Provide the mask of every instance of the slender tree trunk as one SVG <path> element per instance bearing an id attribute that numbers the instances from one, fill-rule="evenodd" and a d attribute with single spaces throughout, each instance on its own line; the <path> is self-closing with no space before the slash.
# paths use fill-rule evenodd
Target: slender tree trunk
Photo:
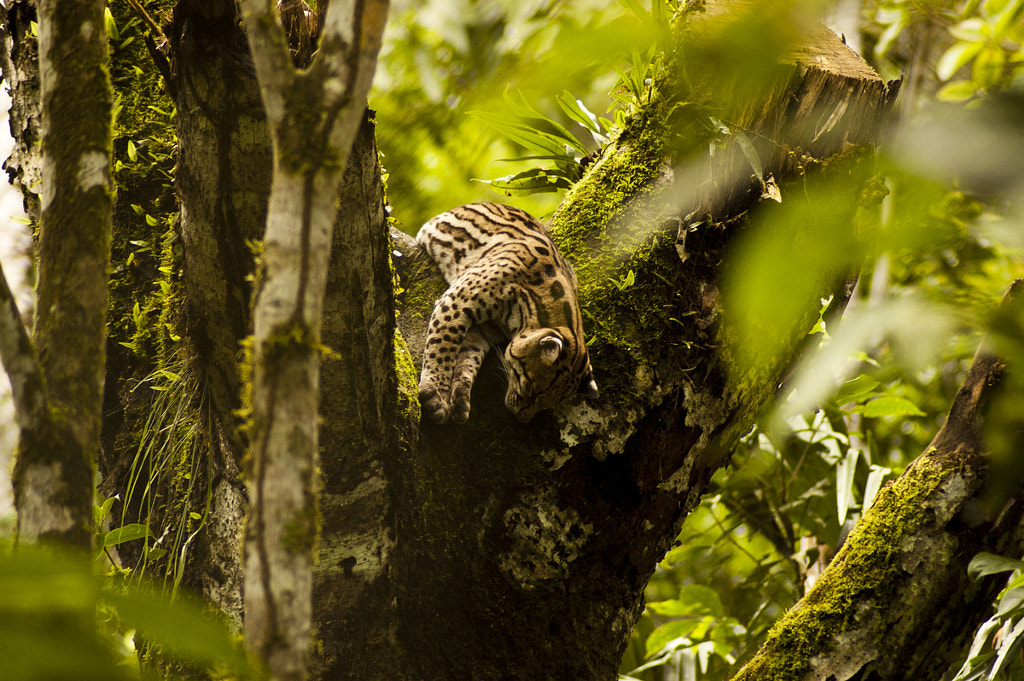
<path id="1" fill-rule="evenodd" d="M 248 34 L 274 143 L 274 165 L 261 267 L 262 276 L 254 313 L 254 364 L 252 394 L 251 509 L 247 526 L 245 564 L 246 641 L 267 663 L 275 679 L 304 679 L 310 658 L 313 567 L 318 515 L 317 484 L 321 333 L 324 290 L 340 181 L 363 115 L 387 12 L 387 2 L 335 2 L 327 9 L 318 52 L 308 70 L 296 72 L 284 33 L 269 2 L 252 0 L 243 4 Z"/>
<path id="2" fill-rule="evenodd" d="M 112 95 L 106 67 L 107 49 L 102 0 L 68 5 L 49 0 L 39 3 L 39 44 L 42 109 L 42 181 L 38 305 L 34 337 L 46 386 L 48 417 L 42 430 L 22 426 L 22 440 L 14 478 L 19 537 L 28 541 L 47 536 L 83 548 L 92 547 L 94 472 L 99 443 L 105 353 L 107 290 L 112 202 L 110 167 Z"/>

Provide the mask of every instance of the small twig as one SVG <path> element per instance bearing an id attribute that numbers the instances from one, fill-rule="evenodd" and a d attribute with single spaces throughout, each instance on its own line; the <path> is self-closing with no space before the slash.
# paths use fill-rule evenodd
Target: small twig
<path id="1" fill-rule="evenodd" d="M 127 0 L 128 3 L 135 12 L 149 27 L 150 31 L 154 33 L 162 42 L 162 44 L 167 44 L 167 38 L 158 24 L 147 12 L 138 0 Z"/>

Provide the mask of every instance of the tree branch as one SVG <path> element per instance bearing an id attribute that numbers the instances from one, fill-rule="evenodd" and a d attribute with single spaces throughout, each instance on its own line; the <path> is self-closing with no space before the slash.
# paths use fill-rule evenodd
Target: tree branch
<path id="1" fill-rule="evenodd" d="M 10 381 L 15 408 L 21 428 L 34 429 L 46 421 L 49 407 L 46 399 L 44 378 L 33 345 L 21 318 L 16 301 L 10 289 L 0 264 L 0 358 L 7 373 Z"/>
<path id="2" fill-rule="evenodd" d="M 992 498 L 992 463 L 983 430 L 990 403 L 1004 389 L 1006 362 L 988 351 L 989 343 L 983 342 L 939 432 L 926 450 L 895 481 L 883 489 L 812 590 L 773 627 L 763 647 L 736 677 L 735 681 L 770 679 L 834 679 L 838 681 L 854 678 L 913 679 L 939 678 L 959 656 L 967 640 L 1003 584 L 994 576 L 976 582 L 968 577 L 967 565 L 979 551 L 1018 556 L 1024 547 L 1020 479 L 1003 489 L 1002 498 Z M 1020 305 L 1024 291 L 1024 280 L 1017 280 L 1006 295 L 1001 313 Z"/>

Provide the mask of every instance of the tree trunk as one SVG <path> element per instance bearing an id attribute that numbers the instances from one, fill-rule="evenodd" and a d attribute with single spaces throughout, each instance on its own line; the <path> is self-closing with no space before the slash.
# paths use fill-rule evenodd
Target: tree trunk
<path id="1" fill-rule="evenodd" d="M 46 0 L 39 5 L 39 42 L 42 114 L 42 179 L 38 301 L 34 338 L 45 383 L 47 418 L 24 425 L 14 478 L 19 535 L 22 539 L 53 538 L 84 549 L 92 548 L 94 473 L 99 447 L 105 352 L 107 292 L 112 204 L 110 161 L 112 95 L 106 69 L 107 47 L 102 0 L 70 6 Z"/>
<path id="2" fill-rule="evenodd" d="M 194 405 L 209 458 L 209 523 L 196 544 L 186 580 L 230 615 L 240 629 L 243 611 L 241 542 L 248 500 L 240 474 L 245 448 L 238 411 L 242 405 L 242 372 L 238 359 L 243 342 L 251 332 L 251 281 L 254 273 L 256 252 L 265 225 L 272 164 L 271 142 L 246 37 L 234 2 L 183 1 L 176 4 L 170 28 L 170 88 L 177 112 L 176 125 L 179 151 L 176 182 L 181 209 L 181 308 L 175 316 L 176 326 L 188 345 L 186 363 L 197 370 L 206 389 L 203 403 Z"/>
<path id="3" fill-rule="evenodd" d="M 553 235 L 577 270 L 591 355 L 603 399 L 595 403 L 577 401 L 522 426 L 503 408 L 501 371 L 492 357 L 477 378 L 470 421 L 460 426 L 422 424 L 409 438 L 403 386 L 414 385 L 425 325 L 443 281 L 410 237 L 392 232 L 401 285 L 399 325 L 412 353 L 397 345 L 393 447 L 363 446 L 359 435 L 332 467 L 325 466 L 325 488 L 341 492 L 328 515 L 340 517 L 341 536 L 326 530 L 320 568 L 325 590 L 339 595 L 320 604 L 321 678 L 540 678 L 613 679 L 632 626 L 643 610 L 643 588 L 711 477 L 771 398 L 817 317 L 819 298 L 834 294 L 840 312 L 849 294 L 847 263 L 813 271 L 815 287 L 806 293 L 798 319 L 776 350 L 752 364 L 741 363 L 718 291 L 734 237 L 742 231 L 764 195 L 772 178 L 786 201 L 800 202 L 805 177 L 838 175 L 858 186 L 865 174 L 860 164 L 894 93 L 834 36 L 822 32 L 752 80 L 715 70 L 719 6 L 708 3 L 707 15 L 676 27 L 679 44 L 644 105 L 567 196 L 551 223 Z M 762 178 L 754 177 L 747 155 L 737 143 L 702 161 L 710 135 L 691 111 L 715 105 L 725 119 L 757 142 Z M 860 197 L 848 191 L 845 204 L 831 214 L 834 232 L 847 225 Z M 361 408 L 387 403 L 363 367 Z M 635 283 L 623 291 L 607 280 L 620 280 L 633 269 Z M 357 328 L 358 348 L 338 347 L 358 360 L 366 342 Z M 811 226 L 795 225 L 797 239 L 812 239 Z M 807 180 L 806 194 L 819 188 Z"/>
<path id="4" fill-rule="evenodd" d="M 274 165 L 261 264 L 261 281 L 254 308 L 250 499 L 245 551 L 245 625 L 247 645 L 265 661 L 274 679 L 305 679 L 310 651 L 314 551 L 318 535 L 318 433 L 322 312 L 338 188 L 363 116 L 387 13 L 387 1 L 335 2 L 327 8 L 318 51 L 308 70 L 295 70 L 285 36 L 270 2 L 250 0 L 242 4 L 250 44 L 274 144 Z"/>
<path id="5" fill-rule="evenodd" d="M 12 100 L 9 123 L 14 145 L 11 156 L 3 162 L 10 181 L 21 193 L 26 214 L 36 226 L 39 222 L 39 189 L 41 185 L 41 155 L 39 151 L 41 136 L 40 108 L 42 103 L 39 78 L 38 44 L 32 24 L 38 21 L 36 0 L 16 0 L 0 7 L 0 15 L 3 19 L 3 52 L 2 59 L 3 79 L 9 88 Z"/>
<path id="6" fill-rule="evenodd" d="M 882 490 L 813 589 L 773 627 L 764 646 L 734 679 L 738 681 L 769 679 L 807 679 L 839 681 L 856 678 L 905 679 L 938 679 L 956 661 L 1005 582 L 995 577 L 972 581 L 966 567 L 979 551 L 1018 557 L 1024 549 L 1024 534 L 1020 466 L 992 460 L 986 439 L 995 433 L 983 431 L 994 401 L 1011 397 L 1019 406 L 1020 376 L 1006 380 L 1006 361 L 994 355 L 987 342 L 979 350 L 943 426 L 928 447 L 900 477 Z M 1024 280 L 1016 281 L 1004 301 L 1001 315 L 1018 334 L 1024 302 Z M 993 469 L 1009 475 L 1013 482 L 993 478 Z M 1007 383 L 1017 384 L 1011 394 Z"/>

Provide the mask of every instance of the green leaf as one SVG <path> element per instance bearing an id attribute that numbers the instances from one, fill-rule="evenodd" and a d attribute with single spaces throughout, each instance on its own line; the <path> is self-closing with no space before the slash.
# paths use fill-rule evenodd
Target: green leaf
<path id="1" fill-rule="evenodd" d="M 1004 635 L 1000 643 L 997 657 L 989 674 L 988 679 L 994 679 L 1008 662 L 1012 661 L 1009 655 L 1019 648 L 1017 644 L 1018 640 L 1024 632 L 1024 620 L 1020 620 L 1007 632 L 1004 626 Z"/>
<path id="2" fill-rule="evenodd" d="M 871 465 L 870 472 L 865 487 L 863 505 L 863 510 L 869 508 L 881 487 L 884 480 L 888 475 L 892 473 L 891 469 L 875 465 Z"/>
<path id="3" fill-rule="evenodd" d="M 622 5 L 631 11 L 639 18 L 646 23 L 651 22 L 652 21 L 652 17 L 638 0 L 618 0 Z M 654 0 L 654 2 L 658 2 L 660 0 Z"/>
<path id="4" fill-rule="evenodd" d="M 162 548 L 149 548 L 145 550 L 146 559 L 152 561 L 157 560 L 163 557 L 168 552 Z"/>
<path id="5" fill-rule="evenodd" d="M 104 598 L 115 607 L 128 628 L 136 628 L 147 640 L 156 644 L 166 653 L 180 660 L 206 667 L 216 664 L 224 664 L 232 671 L 239 674 L 245 672 L 249 666 L 245 655 L 234 642 L 226 626 L 203 611 L 199 606 L 180 598 L 173 603 L 157 595 L 140 591 L 126 594 L 106 592 Z"/>
<path id="6" fill-rule="evenodd" d="M 137 161 L 137 150 L 136 146 L 132 140 L 128 140 L 127 145 L 127 152 L 129 159 L 133 162 Z"/>
<path id="7" fill-rule="evenodd" d="M 862 374 L 853 379 L 845 382 L 837 391 L 833 399 L 834 403 L 839 406 L 853 402 L 861 402 L 870 396 L 874 394 L 880 383 L 869 376 Z"/>
<path id="8" fill-rule="evenodd" d="M 1004 74 L 1006 59 L 1006 54 L 1000 46 L 990 46 L 979 52 L 972 65 L 972 80 L 975 86 L 981 89 L 987 89 L 997 84 Z"/>
<path id="9" fill-rule="evenodd" d="M 953 77 L 957 71 L 974 58 L 982 48 L 984 44 L 974 43 L 959 42 L 950 47 L 942 56 L 939 60 L 936 66 L 936 74 L 941 81 L 946 81 Z"/>
<path id="10" fill-rule="evenodd" d="M 120 34 L 115 20 L 109 7 L 104 7 L 104 22 L 106 31 L 110 40 L 115 41 L 119 40 Z"/>
<path id="11" fill-rule="evenodd" d="M 992 574 L 996 574 L 1024 568 L 1024 561 L 1009 558 L 985 552 L 979 552 L 971 561 L 968 567 L 968 573 L 972 578 L 977 579 Z"/>
<path id="12" fill-rule="evenodd" d="M 985 21 L 978 17 L 974 17 L 966 20 L 949 30 L 951 35 L 961 41 L 971 43 L 986 43 L 992 37 L 991 32 L 991 28 Z"/>
<path id="13" fill-rule="evenodd" d="M 497 131 L 518 144 L 532 151 L 550 155 L 565 155 L 564 146 L 547 135 L 534 130 L 517 122 L 510 122 L 507 117 L 486 112 L 479 112 L 473 111 L 468 114 L 485 122 Z"/>
<path id="14" fill-rule="evenodd" d="M 102 546 L 110 546 L 145 537 L 150 536 L 148 526 L 136 523 L 132 523 L 107 532 L 103 535 Z"/>
<path id="15" fill-rule="evenodd" d="M 539 193 L 555 192 L 561 189 L 567 189 L 571 186 L 571 182 L 558 172 L 536 168 L 512 175 L 491 180 L 476 180 L 490 185 L 497 190 L 512 195 L 525 195 Z"/>
<path id="16" fill-rule="evenodd" d="M 1001 596 L 997 607 L 996 616 L 1005 618 L 1019 608 L 1024 601 L 1024 588 L 1017 587 L 1015 588 L 1007 589 Z"/>
<path id="17" fill-rule="evenodd" d="M 854 479 L 859 450 L 851 447 L 847 453 L 845 458 L 839 461 L 836 472 L 836 485 L 838 516 L 838 521 L 841 525 L 845 520 L 850 506 L 854 503 Z"/>
<path id="18" fill-rule="evenodd" d="M 761 162 L 754 146 L 743 132 L 737 129 L 731 129 L 730 133 L 735 139 L 747 159 L 759 181 L 764 182 L 763 168 Z"/>
<path id="19" fill-rule="evenodd" d="M 97 525 L 101 523 L 110 511 L 110 510 L 118 495 L 114 495 L 103 500 L 101 504 L 94 506 L 94 520 Z"/>
<path id="20" fill-rule="evenodd" d="M 718 596 L 711 588 L 703 585 L 689 584 L 681 587 L 678 598 L 664 601 L 649 603 L 648 607 L 655 612 L 662 615 L 675 617 L 686 616 L 701 616 L 724 617 L 724 609 Z"/>
<path id="21" fill-rule="evenodd" d="M 599 121 L 596 116 L 585 107 L 581 101 L 576 99 L 568 90 L 564 90 L 561 94 L 556 97 L 556 101 L 569 118 L 575 121 L 595 134 L 601 134 L 602 132 Z"/>
<path id="22" fill-rule="evenodd" d="M 913 416 L 925 416 L 924 412 L 907 399 L 895 396 L 881 396 L 855 408 L 854 413 L 860 413 L 869 418 L 876 418 L 886 416 L 892 417 Z"/>
<path id="23" fill-rule="evenodd" d="M 948 102 L 963 102 L 973 98 L 978 94 L 977 88 L 973 82 L 969 80 L 956 80 L 948 83 L 939 90 L 936 94 L 938 100 Z"/>
<path id="24" fill-rule="evenodd" d="M 672 621 L 659 627 L 646 639 L 645 655 L 649 657 L 659 652 L 670 645 L 692 645 L 691 641 L 679 642 L 679 639 L 684 639 L 702 622 L 694 619 Z"/>

